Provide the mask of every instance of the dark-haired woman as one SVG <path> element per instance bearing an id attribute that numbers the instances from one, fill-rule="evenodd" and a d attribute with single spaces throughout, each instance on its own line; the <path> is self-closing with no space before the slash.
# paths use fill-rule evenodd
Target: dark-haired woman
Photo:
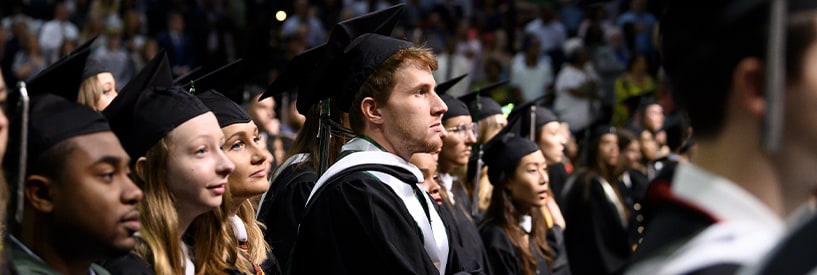
<path id="1" fill-rule="evenodd" d="M 496 138 L 486 146 L 484 158 L 488 167 L 488 177 L 493 186 L 491 202 L 485 214 L 485 218 L 480 226 L 480 233 L 490 261 L 491 274 L 570 274 L 569 268 L 566 264 L 554 265 L 555 251 L 563 251 L 563 249 L 551 248 L 547 240 L 548 229 L 546 220 L 542 210 L 551 194 L 548 185 L 547 163 L 544 156 L 537 145 L 527 139 L 509 134 Z"/>
<path id="2" fill-rule="evenodd" d="M 613 274 L 620 273 L 630 257 L 633 249 L 630 245 L 628 234 L 630 209 L 628 193 L 618 183 L 616 175 L 619 152 L 618 141 L 615 128 L 607 126 L 597 126 L 590 133 L 589 142 L 585 148 L 584 166 L 569 179 L 563 192 L 563 206 L 567 227 L 565 231 L 566 244 L 571 270 L 577 274 Z"/>

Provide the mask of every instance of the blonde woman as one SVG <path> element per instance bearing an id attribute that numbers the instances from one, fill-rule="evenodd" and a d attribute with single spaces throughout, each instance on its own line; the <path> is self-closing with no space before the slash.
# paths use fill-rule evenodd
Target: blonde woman
<path id="1" fill-rule="evenodd" d="M 227 261 L 236 266 L 230 273 L 241 274 L 280 274 L 280 268 L 269 246 L 265 240 L 260 223 L 255 219 L 255 207 L 251 199 L 264 193 L 268 189 L 267 174 L 269 162 L 267 160 L 268 154 L 260 137 L 258 128 L 247 113 L 238 105 L 223 95 L 213 90 L 209 90 L 195 94 L 203 103 L 214 112 L 225 137 L 224 150 L 225 155 L 235 164 L 235 169 L 228 179 L 230 198 L 222 202 L 221 209 L 231 222 L 232 227 L 225 227 L 225 235 L 232 238 L 236 246 Z M 201 89 L 203 85 L 195 85 Z"/>
<path id="2" fill-rule="evenodd" d="M 103 113 L 109 120 L 114 131 L 130 156 L 132 163 L 132 178 L 143 190 L 145 199 L 139 204 L 140 219 L 142 226 L 139 242 L 134 253 L 106 262 L 105 266 L 114 274 L 218 274 L 233 267 L 226 261 L 230 246 L 229 239 L 221 237 L 227 222 L 219 208 L 226 190 L 228 175 L 234 170 L 234 166 L 222 151 L 224 136 L 213 113 L 196 97 L 180 88 L 168 88 L 172 83 L 169 64 L 166 54 L 162 53 L 131 81 Z"/>
<path id="3" fill-rule="evenodd" d="M 109 105 L 118 94 L 116 87 L 116 81 L 111 71 L 101 63 L 91 58 L 89 58 L 86 64 L 85 70 L 82 76 L 82 80 L 77 101 L 81 104 L 88 106 L 97 111 L 102 111 Z"/>

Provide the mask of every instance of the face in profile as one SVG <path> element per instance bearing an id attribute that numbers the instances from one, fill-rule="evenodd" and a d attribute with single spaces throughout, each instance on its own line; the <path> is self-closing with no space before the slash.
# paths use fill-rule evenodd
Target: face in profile
<path id="1" fill-rule="evenodd" d="M 536 151 L 521 158 L 515 170 L 513 177 L 510 177 L 505 187 L 510 193 L 511 197 L 515 204 L 520 206 L 539 207 L 544 206 L 549 195 L 549 178 L 547 172 L 547 166 L 545 158 L 541 151 Z"/>
<path id="2" fill-rule="evenodd" d="M 437 163 L 437 155 L 428 153 L 416 153 L 411 156 L 410 162 L 419 168 L 423 175 L 424 181 L 420 183 L 421 187 L 428 192 L 438 205 L 442 205 L 442 200 L 440 192 L 440 187 L 438 182 Z"/>
<path id="3" fill-rule="evenodd" d="M 251 197 L 262 194 L 268 189 L 267 176 L 267 172 L 269 164 L 268 159 L 268 153 L 264 146 L 264 142 L 259 136 L 259 132 L 253 121 L 246 123 L 235 123 L 222 128 L 226 141 L 223 148 L 225 154 L 235 166 L 235 170 L 230 174 L 229 181 L 229 186 L 233 201 L 240 202 Z"/>
<path id="4" fill-rule="evenodd" d="M 176 206 L 180 212 L 189 211 L 180 215 L 191 215 L 196 216 L 218 207 L 222 202 L 222 196 L 228 183 L 228 175 L 234 170 L 235 166 L 225 155 L 222 149 L 225 140 L 223 134 L 213 113 L 207 112 L 183 123 L 168 133 L 168 157 L 166 182 L 176 201 Z"/>
<path id="5" fill-rule="evenodd" d="M 61 230 L 60 234 L 82 243 L 83 246 L 101 248 L 102 255 L 116 255 L 130 251 L 137 244 L 133 234 L 140 230 L 139 213 L 135 205 L 143 198 L 143 193 L 129 178 L 129 158 L 116 137 L 112 132 L 101 132 L 77 137 L 64 141 L 73 143 L 69 155 L 65 156 L 64 168 L 53 186 L 53 192 L 49 192 L 53 201 L 52 214 L 53 222 L 52 226 Z"/>
<path id="6" fill-rule="evenodd" d="M 109 72 L 104 72 L 96 75 L 97 79 L 97 84 L 101 89 L 101 94 L 97 98 L 96 105 L 98 110 L 101 111 L 105 109 L 112 101 L 118 94 L 116 87 L 116 83 L 113 75 Z"/>
<path id="7" fill-rule="evenodd" d="M 537 144 L 544 154 L 545 157 L 548 164 L 561 163 L 564 157 L 564 149 L 567 142 L 563 134 L 560 122 L 556 121 L 552 121 L 541 126 L 540 132 L 540 136 L 538 137 Z"/>
<path id="8" fill-rule="evenodd" d="M 460 167 L 468 164 L 469 157 L 471 156 L 472 146 L 476 141 L 475 129 L 470 116 L 455 116 L 447 119 L 444 124 L 447 134 L 443 140 L 442 152 L 440 154 L 440 162 L 445 164 L 449 167 Z"/>
<path id="9" fill-rule="evenodd" d="M 442 148 L 442 139 L 446 134 L 441 120 L 443 114 L 447 111 L 447 107 L 434 90 L 436 83 L 428 66 L 420 64 L 416 61 L 406 61 L 395 72 L 395 86 L 386 104 L 377 106 L 383 117 L 383 127 L 388 139 L 392 140 L 398 154 L 410 158 L 411 154 L 422 152 L 434 152 Z"/>

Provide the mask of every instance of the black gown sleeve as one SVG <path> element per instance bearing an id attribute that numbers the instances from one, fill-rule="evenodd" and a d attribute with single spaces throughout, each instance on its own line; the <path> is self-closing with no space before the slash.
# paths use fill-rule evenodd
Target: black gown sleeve
<path id="1" fill-rule="evenodd" d="M 357 172 L 346 176 L 336 182 L 327 185 L 308 210 L 303 219 L 293 251 L 289 274 L 434 274 L 439 272 L 426 252 L 423 245 L 422 233 L 404 206 L 402 200 L 387 186 L 372 176 L 364 172 Z"/>

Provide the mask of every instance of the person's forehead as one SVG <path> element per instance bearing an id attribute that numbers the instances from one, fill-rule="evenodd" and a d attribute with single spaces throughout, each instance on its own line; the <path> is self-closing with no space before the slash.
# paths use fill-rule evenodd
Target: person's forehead
<path id="1" fill-rule="evenodd" d="M 96 133 L 78 136 L 71 138 L 65 142 L 72 142 L 74 147 L 69 154 L 69 163 L 85 163 L 95 161 L 104 157 L 112 157 L 121 159 L 123 163 L 127 163 L 128 155 L 124 150 L 116 136 L 111 131 L 105 131 Z"/>

